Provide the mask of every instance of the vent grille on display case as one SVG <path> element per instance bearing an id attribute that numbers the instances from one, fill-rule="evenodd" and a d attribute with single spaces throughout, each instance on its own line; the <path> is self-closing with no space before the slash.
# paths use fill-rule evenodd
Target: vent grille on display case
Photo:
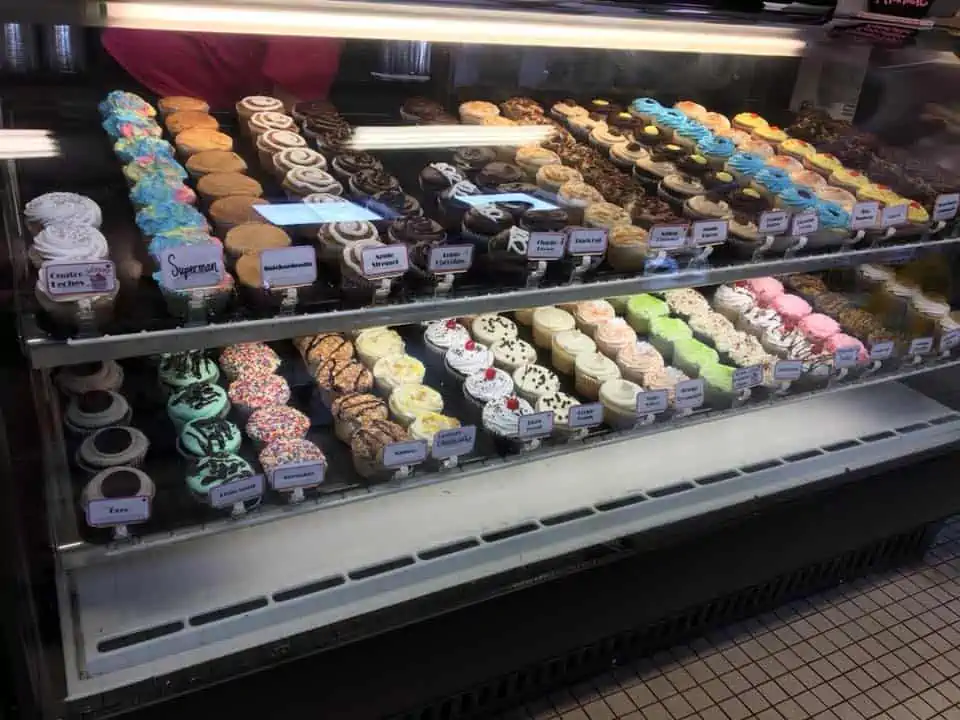
<path id="1" fill-rule="evenodd" d="M 868 574 L 913 561 L 922 556 L 939 524 L 927 524 L 907 532 L 891 536 L 857 549 L 777 576 L 767 581 L 686 609 L 675 614 L 571 650 L 566 653 L 502 675 L 466 690 L 394 716 L 390 720 L 457 720 L 482 717 L 544 694 L 554 689 L 606 671 L 613 667 L 701 635 L 712 629 L 770 610 L 791 600 L 823 590 Z"/>

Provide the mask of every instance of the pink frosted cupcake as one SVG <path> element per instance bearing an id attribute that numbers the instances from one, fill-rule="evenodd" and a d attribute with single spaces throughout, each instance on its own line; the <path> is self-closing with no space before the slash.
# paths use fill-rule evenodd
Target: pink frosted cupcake
<path id="1" fill-rule="evenodd" d="M 841 333 L 836 333 L 828 338 L 824 343 L 823 348 L 824 352 L 834 355 L 838 350 L 850 348 L 857 348 L 857 359 L 858 363 L 866 363 L 869 357 L 863 344 L 857 338 Z"/>
<path id="2" fill-rule="evenodd" d="M 753 293 L 759 304 L 766 307 L 776 298 L 784 294 L 784 289 L 782 283 L 771 277 L 763 277 L 743 281 L 743 284 Z"/>
<path id="3" fill-rule="evenodd" d="M 817 351 L 821 350 L 828 339 L 832 336 L 840 333 L 840 327 L 838 323 L 828 316 L 818 313 L 813 313 L 803 318 L 798 324 L 798 328 L 811 343 Z"/>
<path id="4" fill-rule="evenodd" d="M 807 302 L 798 296 L 790 294 L 783 294 L 773 299 L 769 306 L 780 314 L 787 328 L 794 328 L 805 317 L 812 313 L 812 308 Z"/>
<path id="5" fill-rule="evenodd" d="M 241 378 L 231 383 L 228 388 L 228 397 L 242 419 L 247 420 L 254 411 L 265 407 L 277 405 L 284 405 L 290 400 L 290 388 L 284 379 L 276 375 L 263 375 Z"/>
<path id="6" fill-rule="evenodd" d="M 636 331 L 622 318 L 614 318 L 601 323 L 596 330 L 595 337 L 596 344 L 599 351 L 611 358 L 616 358 L 621 350 L 629 346 L 635 345 L 637 341 Z"/>
<path id="7" fill-rule="evenodd" d="M 611 304 L 604 300 L 593 300 L 582 302 L 577 304 L 574 315 L 578 329 L 591 337 L 594 336 L 600 324 L 615 317 L 615 310 Z"/>

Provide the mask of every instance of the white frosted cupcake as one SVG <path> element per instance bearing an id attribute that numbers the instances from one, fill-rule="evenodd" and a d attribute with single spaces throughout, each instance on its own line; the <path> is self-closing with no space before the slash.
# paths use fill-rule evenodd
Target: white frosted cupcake
<path id="1" fill-rule="evenodd" d="M 453 318 L 428 323 L 424 332 L 424 339 L 427 349 L 436 354 L 443 355 L 453 346 L 464 344 L 471 339 L 468 330 Z"/>
<path id="2" fill-rule="evenodd" d="M 451 377 L 461 382 L 468 376 L 493 366 L 493 355 L 485 345 L 470 340 L 462 345 L 452 347 L 444 354 L 444 364 Z"/>
<path id="3" fill-rule="evenodd" d="M 755 296 L 748 288 L 734 285 L 720 285 L 714 293 L 712 303 L 715 310 L 726 317 L 735 324 L 739 322 L 741 315 L 753 308 L 756 304 Z"/>
<path id="4" fill-rule="evenodd" d="M 570 435 L 578 430 L 569 426 L 570 409 L 575 406 L 581 404 L 579 400 L 572 396 L 562 392 L 557 392 L 542 396 L 538 399 L 535 405 L 536 412 L 553 412 L 553 426 L 556 433 Z"/>
<path id="5" fill-rule="evenodd" d="M 376 386 L 387 396 L 401 384 L 415 384 L 422 383 L 425 375 L 425 368 L 422 362 L 412 356 L 404 354 L 398 354 L 380 358 L 375 364 L 372 370 Z"/>
<path id="6" fill-rule="evenodd" d="M 576 321 L 570 313 L 555 307 L 550 306 L 538 308 L 533 314 L 533 333 L 535 345 L 542 348 L 550 348 L 553 336 L 558 333 L 574 329 L 576 325 Z"/>
<path id="7" fill-rule="evenodd" d="M 551 346 L 553 367 L 559 372 L 569 375 L 574 374 L 574 363 L 577 356 L 584 353 L 596 353 L 596 342 L 583 332 L 574 329 L 554 334 Z"/>
<path id="8" fill-rule="evenodd" d="M 490 348 L 494 358 L 494 365 L 510 373 L 514 372 L 518 368 L 524 365 L 535 363 L 537 359 L 537 354 L 535 348 L 524 340 L 518 339 L 506 339 L 493 344 Z"/>
<path id="9" fill-rule="evenodd" d="M 616 429 L 624 429 L 633 427 L 637 420 L 637 395 L 644 390 L 640 385 L 625 379 L 618 378 L 609 380 L 602 384 L 599 390 L 599 398 L 604 410 L 604 418 L 607 424 Z"/>
<path id="10" fill-rule="evenodd" d="M 559 390 L 559 379 L 554 372 L 540 365 L 533 364 L 520 367 L 513 374 L 513 381 L 518 394 L 533 405 L 540 397 L 554 393 Z"/>
<path id="11" fill-rule="evenodd" d="M 479 411 L 489 402 L 495 401 L 513 394 L 515 385 L 510 375 L 504 371 L 494 367 L 489 367 L 467 377 L 464 382 L 463 391 L 464 395 L 474 408 Z"/>
<path id="12" fill-rule="evenodd" d="M 599 390 L 603 383 L 612 379 L 620 378 L 620 370 L 616 363 L 601 353 L 595 353 L 584 353 L 577 356 L 575 362 L 575 384 L 578 394 L 591 400 L 597 400 L 599 396 Z"/>
<path id="13" fill-rule="evenodd" d="M 428 386 L 420 384 L 409 384 L 399 386 L 392 392 L 388 401 L 389 410 L 398 423 L 407 427 L 418 417 L 428 412 L 440 413 L 443 409 L 443 399 L 439 392 Z"/>
<path id="14" fill-rule="evenodd" d="M 516 323 L 506 317 L 493 313 L 489 313 L 476 316 L 470 326 L 470 331 L 474 339 L 488 347 L 502 340 L 511 340 L 517 338 L 518 334 Z"/>

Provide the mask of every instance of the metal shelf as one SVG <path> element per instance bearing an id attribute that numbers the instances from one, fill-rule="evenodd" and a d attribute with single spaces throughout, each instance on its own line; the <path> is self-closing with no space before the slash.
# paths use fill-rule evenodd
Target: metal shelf
<path id="1" fill-rule="evenodd" d="M 177 328 L 146 332 L 68 340 L 52 340 L 41 331 L 32 317 L 23 317 L 21 330 L 26 352 L 34 368 L 47 368 L 93 361 L 224 346 L 239 342 L 273 341 L 311 333 L 347 330 L 372 326 L 403 324 L 442 318 L 669 289 L 717 284 L 761 276 L 820 271 L 869 263 L 897 263 L 912 259 L 921 253 L 936 252 L 960 243 L 960 236 L 941 239 L 755 262 L 718 267 L 561 286 L 423 299 L 400 304 L 386 304 L 319 314 L 284 316 L 263 319 Z"/>
<path id="2" fill-rule="evenodd" d="M 835 394 L 666 433 L 588 448 L 580 452 L 493 471 L 481 478 L 458 476 L 445 483 L 387 495 L 372 503 L 352 503 L 329 509 L 321 519 L 304 514 L 270 526 L 248 527 L 242 532 L 212 536 L 58 574 L 61 625 L 63 632 L 69 703 L 76 703 L 191 668 L 189 677 L 222 679 L 205 664 L 258 647 L 295 656 L 300 646 L 291 637 L 526 565 L 760 498 L 802 489 L 850 472 L 864 472 L 915 453 L 940 451 L 960 441 L 960 414 L 899 383 Z M 647 459 L 638 473 L 637 458 Z"/>
<path id="3" fill-rule="evenodd" d="M 960 366 L 960 357 L 898 368 L 835 384 L 823 389 L 797 393 L 724 410 L 705 410 L 683 418 L 665 420 L 633 430 L 603 433 L 569 443 L 546 445 L 536 451 L 504 458 L 497 456 L 479 459 L 466 466 L 450 471 L 423 472 L 403 481 L 353 488 L 323 496 L 295 505 L 265 505 L 256 512 L 237 519 L 225 518 L 165 532 L 140 536 L 135 541 L 98 545 L 82 541 L 76 525 L 70 471 L 65 462 L 51 463 L 48 481 L 49 512 L 54 521 L 55 546 L 64 569 L 73 569 L 121 560 L 125 556 L 164 548 L 239 529 L 253 527 L 340 506 L 442 483 L 459 482 L 462 478 L 484 475 L 479 481 L 484 482 L 489 474 L 600 447 L 641 439 L 657 434 L 683 430 L 692 426 L 710 422 L 731 420 L 735 417 L 760 411 L 764 412 L 833 394 L 896 381 L 937 370 Z M 56 449 L 50 448 L 51 457 L 57 457 Z"/>

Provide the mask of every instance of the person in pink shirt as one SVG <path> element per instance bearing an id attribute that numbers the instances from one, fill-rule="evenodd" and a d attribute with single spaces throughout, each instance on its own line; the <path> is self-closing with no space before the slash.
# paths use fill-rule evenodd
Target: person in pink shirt
<path id="1" fill-rule="evenodd" d="M 307 37 L 282 37 L 209 33 L 114 29 L 103 31 L 102 42 L 107 52 L 135 79 L 159 96 L 185 95 L 202 98 L 214 109 L 231 109 L 238 100 L 249 95 L 262 94 L 277 97 L 287 103 L 304 99 L 326 98 L 338 70 L 341 41 L 334 39 Z"/>

